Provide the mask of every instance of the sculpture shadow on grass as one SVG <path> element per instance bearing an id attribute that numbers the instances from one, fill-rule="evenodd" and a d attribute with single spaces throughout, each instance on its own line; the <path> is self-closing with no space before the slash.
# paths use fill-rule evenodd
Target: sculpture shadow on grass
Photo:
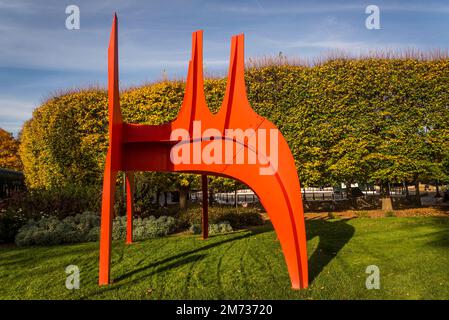
<path id="1" fill-rule="evenodd" d="M 355 231 L 354 227 L 348 224 L 347 220 L 329 221 L 322 219 L 310 220 L 306 221 L 307 241 L 319 236 L 319 245 L 309 258 L 308 262 L 309 268 L 309 278 L 311 283 L 336 256 L 341 249 L 350 241 Z M 141 279 L 163 271 L 165 271 L 203 259 L 207 250 L 231 242 L 244 239 L 259 234 L 272 231 L 273 226 L 269 223 L 262 227 L 254 228 L 249 232 L 239 235 L 237 234 L 221 241 L 213 242 L 201 247 L 155 261 L 141 267 L 120 275 L 113 280 L 116 285 L 115 289 L 126 283 L 133 283 Z M 148 274 L 145 271 L 153 268 L 158 268 Z M 142 274 L 136 278 L 136 274 Z M 128 279 L 132 281 L 124 281 Z"/>
<path id="2" fill-rule="evenodd" d="M 319 243 L 317 248 L 309 258 L 308 262 L 309 268 L 309 283 L 312 283 L 314 280 L 323 270 L 337 255 L 340 250 L 348 243 L 355 233 L 355 228 L 351 225 L 347 223 L 347 219 L 334 221 L 329 221 L 322 219 L 315 220 L 308 220 L 306 223 L 307 241 L 319 236 Z"/>
<path id="3" fill-rule="evenodd" d="M 432 227 L 435 231 L 427 233 L 429 240 L 427 243 L 428 246 L 436 247 L 449 248 L 449 221 L 448 217 L 442 216 L 437 216 L 433 217 L 426 217 L 426 224 Z M 422 235 L 411 232 L 410 233 L 415 235 L 415 237 L 422 237 Z M 416 227 L 421 227 L 422 225 L 416 223 Z M 442 209 L 436 209 L 442 211 Z M 447 211 L 444 212 L 447 214 Z"/>
<path id="4" fill-rule="evenodd" d="M 142 277 L 147 277 L 150 275 L 175 268 L 180 266 L 186 264 L 203 259 L 206 255 L 202 252 L 207 252 L 207 250 L 227 243 L 243 239 L 267 232 L 269 232 L 273 230 L 271 226 L 267 225 L 262 227 L 251 229 L 250 232 L 246 232 L 240 235 L 235 234 L 224 240 L 210 243 L 204 246 L 165 258 L 151 263 L 142 267 L 133 270 L 115 278 L 113 282 L 116 283 L 131 277 L 136 274 L 144 272 L 149 269 L 157 267 L 161 267 L 149 274 L 146 274 Z M 212 239 L 216 236 L 211 236 L 210 239 Z M 139 280 L 135 279 L 132 282 Z"/>

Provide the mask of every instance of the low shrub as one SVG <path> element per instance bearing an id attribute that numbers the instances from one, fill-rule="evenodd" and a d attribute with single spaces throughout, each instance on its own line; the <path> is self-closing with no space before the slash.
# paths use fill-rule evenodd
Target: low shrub
<path id="1" fill-rule="evenodd" d="M 37 221 L 31 220 L 26 225 L 21 228 L 16 236 L 15 242 L 18 246 L 39 245 L 53 245 L 58 244 L 64 242 L 64 236 L 68 230 L 66 225 L 56 218 L 54 217 L 44 217 Z"/>
<path id="2" fill-rule="evenodd" d="M 19 246 L 40 245 L 50 245 L 66 243 L 97 241 L 99 237 L 100 219 L 99 215 L 91 211 L 80 214 L 66 216 L 69 211 L 45 211 L 50 213 L 45 215 L 41 212 L 26 213 L 21 209 L 15 211 L 8 208 L 8 212 L 0 215 L 0 241 L 6 242 L 13 241 Z M 200 225 L 201 221 L 201 206 L 194 206 L 185 211 L 174 210 L 174 208 L 162 209 L 157 213 L 167 213 L 171 215 L 151 216 L 133 219 L 133 239 L 137 241 L 147 239 L 165 236 L 176 231 L 187 230 L 190 226 L 193 233 L 201 233 Z M 258 208 L 209 207 L 210 234 L 230 232 L 235 228 L 264 224 L 264 222 Z M 114 240 L 125 239 L 126 235 L 126 216 L 118 216 L 113 223 L 112 236 Z M 47 203 L 48 199 L 42 201 Z"/>
<path id="3" fill-rule="evenodd" d="M 92 212 L 85 212 L 84 214 L 80 214 L 73 216 L 68 217 L 63 220 L 64 223 L 68 225 L 68 229 L 70 229 L 70 233 L 69 231 L 64 238 L 66 240 L 63 242 L 71 243 L 84 242 L 97 241 L 99 237 L 100 220 L 100 216 Z"/>
<path id="4" fill-rule="evenodd" d="M 26 222 L 28 220 L 24 213 L 21 209 L 15 210 L 7 208 L 9 209 L 2 209 L 0 213 L 0 243 L 9 243 L 14 242 L 15 237 L 18 231 Z"/>
<path id="5" fill-rule="evenodd" d="M 37 220 L 29 220 L 18 232 L 15 238 L 15 242 L 18 246 L 41 245 L 53 245 L 65 243 L 74 243 L 81 242 L 94 241 L 98 240 L 100 220 L 97 214 L 90 212 L 84 212 L 86 213 L 76 215 L 72 217 L 68 217 L 62 220 L 59 219 L 54 216 L 44 217 Z"/>
<path id="6" fill-rule="evenodd" d="M 328 212 L 327 216 L 328 216 L 329 219 L 336 219 L 337 217 L 337 215 L 333 212 Z"/>
<path id="7" fill-rule="evenodd" d="M 179 206 L 178 204 L 172 205 L 165 207 L 153 204 L 153 205 L 145 210 L 141 210 L 141 217 L 143 218 L 147 218 L 151 216 L 153 216 L 157 218 L 163 216 L 169 216 L 176 217 L 180 211 Z"/>
<path id="8" fill-rule="evenodd" d="M 125 239 L 126 235 L 127 225 L 127 221 L 126 216 L 119 216 L 114 219 L 113 223 L 112 236 L 113 240 L 120 240 Z"/>
<path id="9" fill-rule="evenodd" d="M 44 213 L 51 213 L 52 216 L 62 219 L 68 216 L 72 216 L 78 213 L 87 211 L 96 212 L 100 211 L 101 199 L 101 188 L 93 186 L 84 186 L 68 185 L 63 188 L 54 187 L 50 189 L 34 189 L 24 193 L 15 195 L 14 197 L 8 200 L 8 209 L 15 211 L 21 210 L 23 215 L 30 219 L 37 219 L 43 216 Z"/>
<path id="10" fill-rule="evenodd" d="M 137 241 L 165 236 L 171 233 L 175 230 L 176 223 L 174 217 L 164 216 L 157 217 L 151 216 L 143 219 L 139 218 L 133 220 L 133 240 Z M 125 239 L 126 235 L 126 217 L 119 217 L 114 220 L 113 229 L 113 240 Z"/>
<path id="11" fill-rule="evenodd" d="M 394 217 L 397 215 L 393 212 L 395 211 L 386 211 L 385 213 L 385 217 Z"/>
<path id="12" fill-rule="evenodd" d="M 256 208 L 215 207 L 214 207 L 209 207 L 209 220 L 210 224 L 215 224 L 226 220 L 232 228 L 240 228 L 249 226 L 262 225 L 264 221 L 260 213 L 260 209 Z M 192 225 L 201 225 L 201 206 L 190 207 L 187 211 L 183 211 L 179 213 L 178 225 L 178 229 L 185 229 Z"/>
<path id="13" fill-rule="evenodd" d="M 232 232 L 233 232 L 233 229 L 229 221 L 220 221 L 222 222 L 214 223 L 209 225 L 209 233 L 210 235 L 227 233 Z M 202 229 L 201 225 L 196 224 L 192 224 L 189 229 L 190 232 L 194 234 L 201 234 L 202 230 Z"/>
<path id="14" fill-rule="evenodd" d="M 223 221 L 218 223 L 212 224 L 209 227 L 209 234 L 214 235 L 212 234 L 217 234 L 228 233 L 233 231 L 233 229 L 229 222 L 227 221 Z"/>
<path id="15" fill-rule="evenodd" d="M 191 224 L 190 228 L 189 229 L 190 232 L 194 234 L 201 234 L 202 230 L 202 229 L 201 225 L 195 224 Z"/>
<path id="16" fill-rule="evenodd" d="M 355 215 L 360 218 L 363 217 L 369 217 L 369 212 L 365 210 L 361 210 L 363 211 L 357 211 L 356 210 Z"/>
<path id="17" fill-rule="evenodd" d="M 98 241 L 100 230 L 100 219 L 99 215 L 92 212 L 85 212 L 85 213 L 67 217 L 62 220 L 56 218 L 55 216 L 43 217 L 37 220 L 29 220 L 18 232 L 14 240 L 18 246 L 43 245 L 53 245 L 65 243 L 72 243 Z M 133 222 L 133 240 L 141 240 L 165 236 L 172 232 L 175 228 L 175 219 L 172 217 L 162 216 L 158 218 L 152 217 L 142 219 L 135 219 Z M 113 224 L 112 236 L 114 240 L 125 239 L 126 235 L 126 217 L 121 216 L 114 219 Z"/>

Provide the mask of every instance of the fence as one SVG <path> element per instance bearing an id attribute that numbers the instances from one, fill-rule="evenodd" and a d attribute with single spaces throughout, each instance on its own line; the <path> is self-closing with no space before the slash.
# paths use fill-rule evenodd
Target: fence
<path id="1" fill-rule="evenodd" d="M 318 188 L 309 187 L 301 189 L 301 195 L 304 202 L 337 201 L 343 201 L 348 200 L 347 190 L 343 188 L 336 188 L 332 187 Z M 362 188 L 356 187 L 352 187 L 353 194 L 352 198 L 361 197 L 365 198 L 368 196 L 380 196 L 381 192 L 380 187 L 370 185 L 368 186 L 362 186 Z M 259 201 L 258 197 L 251 190 L 247 189 L 248 190 L 237 190 L 237 203 L 240 204 L 258 203 Z M 222 192 L 220 193 L 214 193 L 213 197 L 215 203 L 227 205 L 235 205 L 235 192 Z M 409 186 L 407 192 L 405 186 L 390 186 L 390 195 L 393 197 L 402 197 L 406 195 L 408 190 L 409 196 L 414 196 L 416 193 L 413 186 Z M 199 202 L 202 198 L 202 192 L 198 191 L 192 191 L 190 194 L 190 199 L 194 202 Z M 356 190 L 357 195 L 353 195 Z"/>
<path id="2" fill-rule="evenodd" d="M 223 192 L 219 193 L 213 193 L 213 199 L 215 203 L 227 205 L 225 204 L 234 205 L 236 200 L 236 196 L 235 192 Z M 237 190 L 237 203 L 240 204 L 258 203 L 259 201 L 258 197 L 250 190 Z M 201 201 L 202 197 L 202 192 L 195 191 L 190 193 L 190 197 L 193 202 L 197 202 Z"/>
<path id="3" fill-rule="evenodd" d="M 302 197 L 304 201 L 315 201 L 338 200 L 343 200 L 348 199 L 347 193 L 347 189 L 341 189 L 329 187 L 330 188 L 303 188 L 301 191 Z M 353 195 L 353 197 L 370 196 L 380 196 L 381 192 L 380 187 L 376 186 L 366 186 L 362 188 L 354 187 L 351 189 L 358 192 L 358 195 Z M 395 196 L 404 196 L 408 193 L 410 195 L 415 195 L 416 193 L 413 186 L 409 186 L 406 191 L 405 186 L 390 186 L 390 195 L 394 197 Z"/>

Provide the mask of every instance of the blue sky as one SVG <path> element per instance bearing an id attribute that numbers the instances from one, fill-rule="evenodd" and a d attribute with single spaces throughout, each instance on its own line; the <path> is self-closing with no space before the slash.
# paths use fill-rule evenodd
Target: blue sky
<path id="1" fill-rule="evenodd" d="M 191 32 L 200 29 L 204 29 L 204 55 L 206 71 L 215 74 L 224 74 L 227 68 L 230 40 L 232 34 L 245 33 L 245 57 L 255 57 L 276 55 L 280 52 L 289 57 L 313 58 L 336 49 L 358 54 L 375 49 L 405 49 L 409 48 L 428 49 L 449 47 L 449 1 L 428 0 L 424 1 L 355 1 L 301 1 L 246 0 L 234 1 L 195 0 L 189 1 L 167 0 L 163 1 L 111 0 L 88 1 L 78 0 L 63 1 L 59 0 L 45 1 L 0 0 L 0 127 L 17 134 L 25 120 L 31 117 L 32 110 L 53 93 L 64 89 L 94 85 L 105 85 L 107 73 L 107 49 L 112 15 L 115 10 L 119 18 L 119 47 L 121 86 L 126 87 L 160 79 L 165 72 L 169 77 L 185 77 L 190 51 Z M 380 7 L 381 30 L 369 30 L 365 28 L 365 8 L 372 3 Z M 66 30 L 65 25 L 66 15 L 65 7 L 73 4 L 80 8 L 80 30 Z"/>

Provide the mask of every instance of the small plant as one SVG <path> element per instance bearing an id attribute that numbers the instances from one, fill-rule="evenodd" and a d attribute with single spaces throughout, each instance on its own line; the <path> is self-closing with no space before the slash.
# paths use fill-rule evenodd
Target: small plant
<path id="1" fill-rule="evenodd" d="M 137 241 L 165 236 L 169 234 L 174 231 L 175 227 L 175 220 L 173 217 L 163 216 L 157 217 L 152 216 L 143 219 L 139 218 L 133 220 L 133 239 Z M 115 219 L 113 226 L 113 240 L 125 239 L 126 233 L 126 217 L 122 216 Z"/>
<path id="2" fill-rule="evenodd" d="M 93 212 L 86 211 L 82 214 L 78 214 L 74 216 L 70 216 L 64 219 L 63 223 L 67 225 L 68 232 L 64 238 L 64 242 L 71 243 L 83 242 L 96 241 L 98 240 L 99 233 L 100 219 L 99 215 Z"/>
<path id="3" fill-rule="evenodd" d="M 119 216 L 114 219 L 113 223 L 112 234 L 112 239 L 115 240 L 120 240 L 125 239 L 127 227 L 126 216 Z M 133 224 L 134 225 L 135 221 Z"/>
<path id="4" fill-rule="evenodd" d="M 228 221 L 221 221 L 223 222 L 214 223 L 209 225 L 209 234 L 211 235 L 218 234 L 222 234 L 226 233 L 233 232 L 233 229 L 231 225 Z M 202 230 L 202 229 L 201 225 L 195 224 L 191 224 L 189 231 L 194 234 L 201 234 Z"/>
<path id="5" fill-rule="evenodd" d="M 327 217 L 328 215 L 328 219 L 336 219 L 338 216 L 333 212 L 328 212 Z"/>
<path id="6" fill-rule="evenodd" d="M 144 224 L 143 223 L 145 232 L 141 234 L 142 239 L 154 238 L 159 237 L 165 236 L 169 234 L 174 230 L 175 224 L 175 220 L 173 217 L 165 216 L 160 216 L 159 218 L 149 217 Z M 139 235 L 136 233 L 136 239 L 139 239 Z"/>
<path id="7" fill-rule="evenodd" d="M 223 221 L 215 224 L 211 224 L 209 227 L 209 234 L 213 235 L 214 234 L 219 234 L 228 233 L 233 231 L 233 229 L 229 222 L 227 221 Z"/>
<path id="8" fill-rule="evenodd" d="M 369 217 L 369 212 L 365 210 L 361 210 L 363 211 L 356 211 L 355 214 L 358 218 L 364 218 Z"/>
<path id="9" fill-rule="evenodd" d="M 191 224 L 190 228 L 189 229 L 190 232 L 194 234 L 201 234 L 202 230 L 201 226 L 197 224 Z"/>
<path id="10" fill-rule="evenodd" d="M 390 210 L 385 212 L 385 217 L 394 217 L 397 215 L 394 213 L 395 212 Z"/>

